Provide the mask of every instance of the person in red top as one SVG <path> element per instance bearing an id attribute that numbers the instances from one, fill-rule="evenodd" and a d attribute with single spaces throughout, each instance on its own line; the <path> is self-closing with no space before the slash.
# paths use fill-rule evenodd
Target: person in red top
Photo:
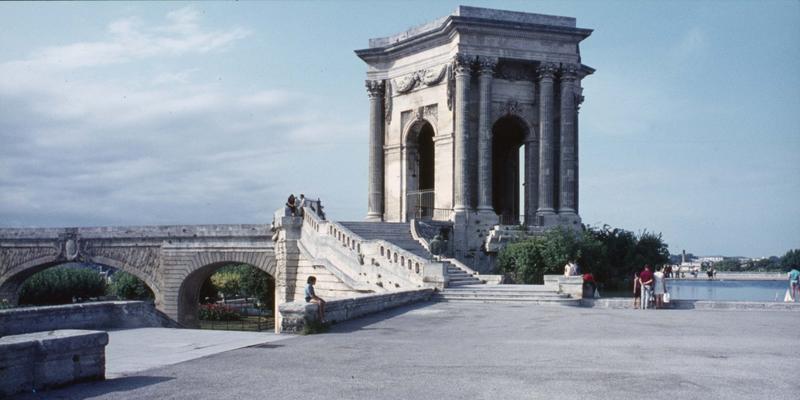
<path id="1" fill-rule="evenodd" d="M 595 297 L 596 289 L 596 283 L 592 274 L 587 272 L 588 273 L 583 274 L 583 298 L 589 297 L 590 298 Z"/>
<path id="2" fill-rule="evenodd" d="M 642 309 L 646 309 L 649 308 L 649 302 L 653 295 L 653 274 L 651 270 L 649 265 L 645 265 L 644 270 L 640 273 L 641 289 L 642 296 L 641 305 Z"/>

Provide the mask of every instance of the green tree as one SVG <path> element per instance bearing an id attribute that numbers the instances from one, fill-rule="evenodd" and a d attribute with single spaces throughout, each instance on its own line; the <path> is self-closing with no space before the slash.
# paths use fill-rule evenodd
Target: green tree
<path id="1" fill-rule="evenodd" d="M 787 272 L 793 268 L 797 268 L 800 269 L 800 249 L 793 249 L 788 251 L 781 257 L 780 262 L 783 270 Z"/>
<path id="2" fill-rule="evenodd" d="M 104 276 L 93 270 L 80 268 L 55 267 L 34 274 L 24 282 L 20 290 L 20 304 L 33 305 L 44 305 L 71 304 L 74 298 L 81 301 L 105 295 L 107 286 Z"/>
<path id="3" fill-rule="evenodd" d="M 667 263 L 669 259 L 668 247 L 660 235 L 645 231 L 638 236 L 631 232 L 606 225 L 601 228 L 588 227 L 579 232 L 558 228 L 550 230 L 542 234 L 507 246 L 498 254 L 497 264 L 500 270 L 509 275 L 517 283 L 542 283 L 544 274 L 562 274 L 564 265 L 570 260 L 576 260 L 584 272 L 591 272 L 597 281 L 608 287 L 617 288 L 627 285 L 634 271 L 639 270 L 646 264 L 657 266 Z"/>
<path id="4" fill-rule="evenodd" d="M 153 293 L 145 283 L 134 275 L 122 271 L 118 271 L 111 276 L 111 283 L 109 287 L 109 293 L 120 299 L 131 300 L 150 300 L 154 299 Z"/>

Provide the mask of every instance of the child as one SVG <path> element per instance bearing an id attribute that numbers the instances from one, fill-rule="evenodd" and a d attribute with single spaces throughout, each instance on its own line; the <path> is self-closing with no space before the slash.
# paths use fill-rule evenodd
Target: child
<path id="1" fill-rule="evenodd" d="M 305 289 L 305 301 L 318 304 L 318 318 L 321 323 L 325 323 L 324 315 L 325 311 L 324 312 L 326 302 L 315 294 L 314 287 L 316 280 L 315 276 L 309 276 L 307 280 L 307 285 Z"/>

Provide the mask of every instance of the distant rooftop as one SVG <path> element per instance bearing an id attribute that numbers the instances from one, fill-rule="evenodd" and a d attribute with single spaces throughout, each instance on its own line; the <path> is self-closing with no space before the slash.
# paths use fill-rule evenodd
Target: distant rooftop
<path id="1" fill-rule="evenodd" d="M 556 16 L 550 15 L 520 12 L 465 6 L 458 6 L 452 14 L 442 17 L 430 22 L 413 27 L 403 32 L 387 37 L 369 39 L 369 48 L 380 47 L 399 42 L 411 37 L 442 27 L 449 17 L 457 17 L 471 18 L 518 23 L 555 26 L 569 28 L 576 28 L 576 19 L 571 17 Z"/>

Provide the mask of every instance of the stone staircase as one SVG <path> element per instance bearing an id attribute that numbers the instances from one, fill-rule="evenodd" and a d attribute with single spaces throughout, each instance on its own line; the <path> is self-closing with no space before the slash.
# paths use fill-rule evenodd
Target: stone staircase
<path id="1" fill-rule="evenodd" d="M 448 287 L 456 287 L 468 285 L 474 285 L 481 286 L 483 285 L 479 279 L 465 271 L 453 264 L 445 261 L 449 281 L 448 282 Z"/>
<path id="2" fill-rule="evenodd" d="M 568 294 L 557 293 L 549 289 L 545 289 L 544 285 L 463 285 L 455 287 L 449 287 L 434 295 L 433 299 L 437 301 L 450 302 L 500 303 L 533 304 L 539 304 L 569 306 L 580 306 L 580 299 L 571 298 Z"/>
<path id="3" fill-rule="evenodd" d="M 411 235 L 410 223 L 370 222 L 353 221 L 351 222 L 339 222 L 342 226 L 364 239 L 369 240 L 384 240 L 416 255 L 432 261 L 434 256 Z M 481 281 L 452 263 L 445 262 L 447 269 L 450 287 L 468 285 L 480 285 Z"/>

